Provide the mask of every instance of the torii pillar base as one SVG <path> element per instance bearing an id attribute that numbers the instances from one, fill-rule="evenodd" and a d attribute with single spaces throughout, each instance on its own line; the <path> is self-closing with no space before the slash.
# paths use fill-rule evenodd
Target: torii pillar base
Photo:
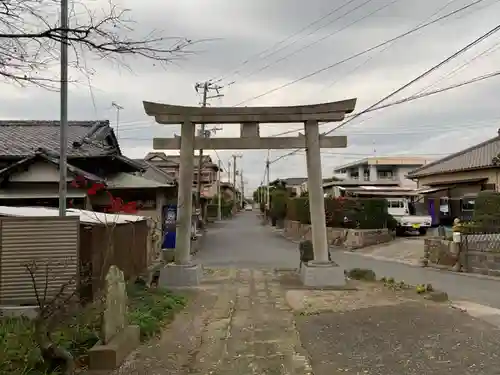
<path id="1" fill-rule="evenodd" d="M 340 267 L 334 262 L 320 262 L 310 261 L 302 266 L 300 273 L 300 280 L 305 287 L 316 288 L 343 288 L 346 284 L 346 279 L 344 269 Z"/>

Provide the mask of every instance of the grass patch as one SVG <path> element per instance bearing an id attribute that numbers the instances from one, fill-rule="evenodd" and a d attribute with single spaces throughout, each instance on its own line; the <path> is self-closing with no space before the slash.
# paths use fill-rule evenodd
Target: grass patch
<path id="1" fill-rule="evenodd" d="M 129 323 L 140 327 L 141 339 L 146 340 L 161 332 L 162 328 L 172 320 L 176 312 L 182 309 L 186 304 L 186 298 L 175 294 L 170 291 L 161 288 L 153 289 L 146 289 L 138 285 L 129 286 L 128 292 L 130 304 L 129 305 L 128 317 Z"/>
<path id="2" fill-rule="evenodd" d="M 56 375 L 48 372 L 44 366 L 40 351 L 35 341 L 34 328 L 33 322 L 26 318 L 0 318 L 0 374 L 19 375 Z M 128 285 L 128 292 L 129 302 L 128 317 L 129 323 L 140 327 L 142 341 L 146 340 L 160 333 L 163 327 L 172 320 L 176 313 L 186 305 L 186 298 L 162 289 L 148 289 L 139 285 Z M 77 366 L 81 368 L 87 365 L 87 351 L 99 341 L 99 336 L 101 320 L 101 306 L 90 305 L 61 325 L 52 335 L 53 341 L 71 352 L 77 361 Z"/>

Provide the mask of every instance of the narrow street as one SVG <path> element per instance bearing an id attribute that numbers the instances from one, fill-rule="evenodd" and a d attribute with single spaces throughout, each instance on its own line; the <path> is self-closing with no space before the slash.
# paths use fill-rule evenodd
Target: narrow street
<path id="1" fill-rule="evenodd" d="M 294 269 L 299 264 L 297 245 L 283 238 L 269 226 L 261 226 L 256 212 L 241 212 L 235 218 L 210 227 L 202 248 L 194 260 L 204 265 L 203 283 L 191 295 L 191 303 L 158 338 L 138 349 L 114 375 L 153 375 L 165 373 L 173 374 L 254 375 L 268 374 L 293 375 L 367 374 L 378 375 L 418 374 L 441 375 L 446 374 L 491 375 L 498 374 L 500 342 L 499 329 L 483 320 L 474 318 L 445 304 L 424 303 L 412 292 L 410 298 L 396 292 L 365 283 L 354 290 L 318 291 L 301 289 Z M 370 267 L 381 275 L 392 276 L 412 282 L 432 282 L 439 288 L 449 291 L 452 297 L 500 306 L 500 298 L 493 297 L 497 282 L 440 273 L 401 264 L 395 264 L 338 252 L 333 254 L 342 267 Z"/>
<path id="2" fill-rule="evenodd" d="M 238 268 L 297 268 L 299 264 L 299 251 L 296 245 L 273 233 L 273 229 L 268 226 L 261 226 L 256 211 L 249 212 L 241 211 L 234 219 L 221 222 L 209 227 L 202 249 L 195 255 L 195 261 L 205 266 L 216 267 L 226 267 L 234 266 Z"/>
<path id="3" fill-rule="evenodd" d="M 285 239 L 268 226 L 261 226 L 256 211 L 239 213 L 233 220 L 224 221 L 209 229 L 207 235 L 203 249 L 196 255 L 195 260 L 203 265 L 213 267 L 264 268 L 298 268 L 299 260 L 298 245 Z M 355 253 L 348 253 L 341 251 L 332 251 L 332 259 L 342 267 L 348 269 L 357 267 L 373 269 L 378 277 L 392 277 L 399 281 L 404 281 L 409 284 L 430 283 L 436 288 L 446 291 L 452 300 L 466 300 L 494 307 L 500 309 L 500 295 L 498 291 L 500 282 L 493 280 L 464 276 L 442 271 L 411 266 L 403 264 L 364 257 Z"/>

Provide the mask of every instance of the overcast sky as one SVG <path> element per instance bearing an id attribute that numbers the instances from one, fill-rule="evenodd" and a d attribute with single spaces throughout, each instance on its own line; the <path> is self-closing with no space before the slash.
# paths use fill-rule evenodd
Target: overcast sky
<path id="1" fill-rule="evenodd" d="M 194 53 L 164 69 L 149 61 L 137 59 L 128 60 L 133 73 L 112 64 L 86 56 L 86 63 L 96 71 L 90 82 L 83 80 L 71 87 L 69 115 L 72 120 L 109 119 L 115 126 L 115 113 L 111 106 L 113 100 L 122 106 L 119 131 L 120 143 L 127 157 L 140 158 L 152 149 L 152 138 L 180 133 L 177 126 L 157 125 L 143 113 L 142 100 L 184 105 L 199 105 L 200 99 L 194 89 L 195 83 L 214 78 L 222 87 L 223 98 L 210 100 L 211 105 L 233 106 L 250 98 L 244 105 L 291 105 L 324 102 L 358 97 L 357 110 L 360 112 L 497 25 L 500 8 L 499 0 L 486 0 L 459 14 L 441 21 L 389 45 L 268 94 L 261 95 L 387 40 L 471 2 L 471 0 L 309 0 L 238 0 L 185 0 L 181 1 L 149 0 L 137 1 L 113 0 L 118 6 L 131 9 L 131 15 L 136 22 L 134 33 L 145 33 L 155 28 L 167 35 L 210 40 L 196 45 Z M 361 116 L 338 132 L 349 136 L 347 149 L 325 150 L 322 160 L 324 177 L 331 177 L 333 167 L 371 155 L 412 154 L 440 157 L 495 136 L 499 125 L 500 78 L 493 79 Z M 397 100 L 417 93 L 426 87 L 441 88 L 497 70 L 500 63 L 500 32 L 392 99 Z M 2 119 L 59 119 L 59 94 L 31 87 L 20 88 L 2 81 L 0 112 Z M 267 151 L 247 151 L 239 161 L 247 184 L 247 191 L 253 190 L 262 181 Z M 305 156 L 302 152 L 271 164 L 271 178 L 305 176 Z M 261 126 L 261 134 L 270 135 L 293 129 L 300 129 L 300 124 Z M 227 125 L 215 136 L 238 136 L 239 125 Z M 232 151 L 219 151 L 223 166 L 227 167 Z M 271 151 L 272 161 L 288 151 Z M 325 18 L 297 35 L 300 30 L 322 17 Z M 345 7 L 325 17 L 336 8 L 348 3 Z M 326 124 L 321 130 L 330 130 L 333 124 Z M 209 150 L 215 161 L 217 155 Z"/>

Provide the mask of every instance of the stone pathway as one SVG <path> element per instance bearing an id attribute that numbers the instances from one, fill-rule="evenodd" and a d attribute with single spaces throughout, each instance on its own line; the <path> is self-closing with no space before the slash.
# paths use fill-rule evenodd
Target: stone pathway
<path id="1" fill-rule="evenodd" d="M 268 228 L 260 226 L 254 213 L 242 213 L 233 220 L 219 224 L 209 231 L 204 248 L 196 256 L 195 260 L 207 266 L 202 285 L 189 293 L 192 301 L 159 338 L 139 348 L 114 375 L 257 375 L 272 374 L 305 375 L 366 374 L 370 375 L 415 374 L 491 375 L 500 373 L 500 331 L 483 319 L 476 319 L 456 308 L 415 299 L 415 292 L 409 296 L 364 287 L 357 291 L 310 291 L 300 287 L 292 272 L 285 270 L 298 266 L 297 245 L 289 242 Z M 497 282 L 454 275 L 342 252 L 332 252 L 333 259 L 345 268 L 361 267 L 374 269 L 378 276 L 392 276 L 412 284 L 430 282 L 437 288 L 448 292 L 451 297 L 496 305 L 500 305 Z M 477 310 L 477 318 L 487 316 L 491 324 L 500 322 L 490 311 Z"/>
<path id="2" fill-rule="evenodd" d="M 286 304 L 284 292 L 274 271 L 227 268 L 225 269 L 207 269 L 203 284 L 196 293 L 192 304 L 164 333 L 161 339 L 154 341 L 149 345 L 139 348 L 116 373 L 121 374 L 154 375 L 158 374 L 235 375 L 272 374 L 303 375 L 312 373 L 306 357 L 303 353 L 295 327 L 293 312 Z"/>

